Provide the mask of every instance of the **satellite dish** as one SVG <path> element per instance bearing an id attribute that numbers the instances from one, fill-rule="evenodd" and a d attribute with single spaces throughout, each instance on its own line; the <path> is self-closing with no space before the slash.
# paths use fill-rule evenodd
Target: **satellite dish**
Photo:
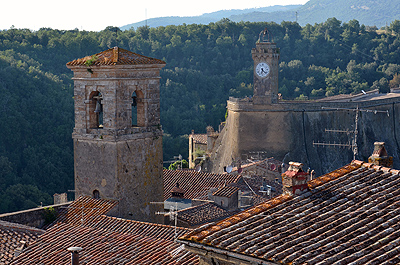
<path id="1" fill-rule="evenodd" d="M 272 171 L 274 171 L 276 169 L 276 165 L 275 164 L 271 164 L 270 169 Z"/>
<path id="2" fill-rule="evenodd" d="M 233 168 L 231 165 L 230 165 L 226 167 L 226 171 L 227 173 L 231 173 Z"/>
<path id="3" fill-rule="evenodd" d="M 201 165 L 197 165 L 195 169 L 196 172 L 200 172 L 201 170 Z"/>

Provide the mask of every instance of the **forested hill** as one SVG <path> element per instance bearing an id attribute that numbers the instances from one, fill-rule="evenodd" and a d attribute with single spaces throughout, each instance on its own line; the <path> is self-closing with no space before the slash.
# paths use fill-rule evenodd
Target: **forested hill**
<path id="1" fill-rule="evenodd" d="M 383 0 L 379 1 L 373 0 L 309 0 L 306 4 L 302 5 L 274 6 L 239 10 L 223 10 L 198 16 L 188 17 L 164 17 L 154 18 L 139 22 L 127 25 L 121 27 L 122 30 L 147 25 L 151 27 L 173 25 L 177 25 L 197 23 L 206 24 L 227 18 L 235 22 L 245 21 L 254 22 L 273 22 L 280 23 L 283 21 L 296 21 L 301 25 L 320 23 L 324 22 L 328 17 L 335 17 L 344 22 L 348 22 L 356 18 L 362 24 L 372 26 L 383 27 L 395 19 L 399 19 L 398 10 L 400 10 L 400 0 Z"/>
<path id="2" fill-rule="evenodd" d="M 400 66 L 400 21 L 390 22 L 389 31 L 377 31 L 372 27 L 361 25 L 355 20 L 344 24 L 333 17 L 322 23 L 301 27 L 293 22 L 267 23 L 233 22 L 227 19 L 206 25 L 189 25 L 152 28 L 142 27 L 135 30 L 122 31 L 112 26 L 100 32 L 75 31 L 63 31 L 44 28 L 34 32 L 24 29 L 11 29 L 0 32 L 0 89 L 1 93 L 0 116 L 0 212 L 14 211 L 52 202 L 51 195 L 73 189 L 73 155 L 71 134 L 73 127 L 73 89 L 72 72 L 64 65 L 74 59 L 97 53 L 116 46 L 141 54 L 165 60 L 168 65 L 161 71 L 161 121 L 164 131 L 164 159 L 169 160 L 175 155 L 188 156 L 186 135 L 193 129 L 197 132 L 204 132 L 207 125 L 217 126 L 224 118 L 228 96 L 241 97 L 252 95 L 253 64 L 250 51 L 254 48 L 260 32 L 267 26 L 281 52 L 279 89 L 285 99 L 310 99 L 342 93 L 356 93 L 374 88 L 386 91 L 390 85 L 398 87 Z"/>

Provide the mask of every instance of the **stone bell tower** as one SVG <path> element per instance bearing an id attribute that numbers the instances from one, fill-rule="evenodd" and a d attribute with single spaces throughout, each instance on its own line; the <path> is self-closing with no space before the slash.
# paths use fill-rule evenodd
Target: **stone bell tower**
<path id="1" fill-rule="evenodd" d="M 165 65 L 163 61 L 134 53 L 120 48 L 115 47 L 100 53 L 72 61 L 66 64 L 74 73 L 75 126 L 72 134 L 74 147 L 75 191 L 76 196 L 85 195 L 97 198 L 112 199 L 119 200 L 117 216 L 142 221 L 159 222 L 163 219 L 154 213 L 163 208 L 149 202 L 163 202 L 162 155 L 162 131 L 160 123 L 160 93 L 159 89 L 160 71 Z"/>
<path id="2" fill-rule="evenodd" d="M 278 84 L 279 62 L 280 53 L 279 52 L 279 48 L 276 47 L 276 44 L 270 41 L 270 34 L 266 28 L 265 30 L 260 33 L 260 38 L 256 44 L 256 48 L 253 48 L 251 52 L 254 63 L 254 79 L 253 83 L 254 87 L 254 91 L 253 100 L 254 104 L 269 104 L 278 102 Z"/>

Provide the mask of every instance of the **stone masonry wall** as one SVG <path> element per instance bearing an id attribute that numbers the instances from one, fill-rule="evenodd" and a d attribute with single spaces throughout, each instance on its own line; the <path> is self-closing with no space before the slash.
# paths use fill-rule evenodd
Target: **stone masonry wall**
<path id="1" fill-rule="evenodd" d="M 57 211 L 57 213 L 58 213 L 68 206 L 72 202 L 68 202 L 62 204 L 52 205 L 44 207 L 40 207 L 32 209 L 15 212 L 0 214 L 0 220 L 29 226 L 38 228 L 42 228 L 44 224 L 45 221 L 44 216 L 44 211 L 46 207 L 51 207 Z"/>
<path id="2" fill-rule="evenodd" d="M 400 152 L 400 126 L 398 118 L 400 114 L 400 98 L 391 98 L 379 100 L 358 102 L 345 102 L 281 103 L 254 107 L 250 103 L 242 102 L 228 101 L 228 116 L 226 125 L 219 137 L 212 154 L 210 162 L 213 172 L 222 172 L 224 167 L 239 158 L 246 159 L 248 152 L 267 151 L 269 157 L 273 157 L 286 163 L 294 161 L 303 163 L 305 171 L 309 167 L 315 170 L 318 175 L 331 171 L 350 162 L 353 158 L 352 149 L 344 148 L 313 145 L 313 142 L 332 143 L 350 143 L 353 138 L 353 134 L 325 132 L 325 129 L 348 130 L 354 130 L 355 118 L 355 111 L 325 109 L 321 108 L 361 108 L 374 110 L 389 111 L 389 117 L 386 113 L 360 112 L 358 123 L 358 135 L 357 139 L 358 151 L 357 159 L 366 161 L 372 153 L 375 141 L 385 141 L 388 153 L 394 157 L 394 168 L 400 168 L 399 156 Z"/>

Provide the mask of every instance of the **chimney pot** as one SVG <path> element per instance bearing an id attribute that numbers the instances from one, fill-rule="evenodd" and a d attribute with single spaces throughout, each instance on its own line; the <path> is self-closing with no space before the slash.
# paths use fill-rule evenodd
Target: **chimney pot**
<path id="1" fill-rule="evenodd" d="M 79 252 L 83 250 L 81 247 L 70 247 L 66 250 L 69 251 L 71 254 L 71 264 L 74 265 L 79 265 Z"/>

